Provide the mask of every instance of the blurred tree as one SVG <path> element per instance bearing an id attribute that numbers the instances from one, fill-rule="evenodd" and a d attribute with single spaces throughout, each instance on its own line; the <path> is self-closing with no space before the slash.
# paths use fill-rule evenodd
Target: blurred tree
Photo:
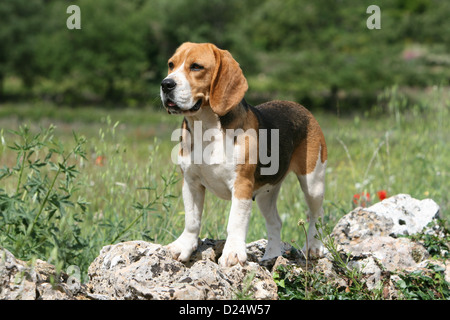
<path id="1" fill-rule="evenodd" d="M 76 2 L 81 10 L 81 29 L 68 30 L 66 26 L 66 19 L 70 16 L 66 12 L 67 3 L 53 3 L 50 19 L 53 19 L 41 40 L 42 44 L 41 48 L 40 59 L 44 68 L 53 70 L 52 76 L 56 79 L 62 81 L 70 79 L 67 89 L 73 93 L 74 88 L 80 89 L 90 96 L 112 101 L 121 100 L 125 90 L 132 89 L 136 81 L 140 80 L 146 68 L 146 62 L 145 53 L 143 49 L 145 37 L 145 18 L 141 10 L 143 1 L 99 0 L 95 1 L 81 0 Z M 47 37 L 53 40 L 50 44 Z M 44 46 L 47 42 L 49 46 Z"/>
<path id="2" fill-rule="evenodd" d="M 450 84 L 450 29 L 450 2 L 438 0 L 384 0 L 377 3 L 381 9 L 381 30 L 369 30 L 366 25 L 368 5 L 374 4 L 372 0 L 245 0 L 198 0 L 194 3 L 189 0 L 77 0 L 70 3 L 58 0 L 5 0 L 0 3 L 0 85 L 6 74 L 20 77 L 29 89 L 36 82 L 33 91 L 61 102 L 84 100 L 107 100 L 134 105 L 148 101 L 157 102 L 160 82 L 167 71 L 166 60 L 183 41 L 212 42 L 224 49 L 229 50 L 240 64 L 250 83 L 249 100 L 255 103 L 273 98 L 292 99 L 313 106 L 347 109 L 369 106 L 383 88 L 396 84 L 400 86 L 428 86 L 432 84 Z M 67 15 L 66 10 L 69 4 L 77 4 L 81 10 L 81 30 L 69 30 L 66 26 Z"/>
<path id="3" fill-rule="evenodd" d="M 45 16 L 42 15 L 44 4 L 43 0 L 35 0 L 31 1 L 23 0 L 8 0 L 0 2 L 0 101 L 3 96 L 3 85 L 4 79 L 7 74 L 13 74 L 21 78 L 24 84 L 28 89 L 32 87 L 37 71 L 37 66 L 34 54 L 37 48 L 34 39 L 34 33 L 41 28 L 45 20 Z"/>
<path id="4" fill-rule="evenodd" d="M 442 68 L 437 72 L 426 66 L 426 50 L 438 51 L 439 47 L 431 48 L 433 43 L 447 43 L 449 33 L 443 31 L 442 25 L 450 26 L 448 20 L 444 21 L 445 13 L 450 14 L 449 4 L 438 0 L 386 0 L 377 3 L 381 8 L 382 30 L 369 30 L 366 26 L 367 15 L 366 10 L 374 1 L 348 0 L 287 1 L 265 0 L 254 6 L 254 10 L 243 25 L 244 33 L 250 34 L 251 43 L 257 52 L 261 52 L 261 74 L 251 78 L 250 87 L 256 87 L 257 91 L 271 92 L 271 96 L 304 101 L 330 109 L 343 108 L 352 109 L 370 105 L 381 90 L 394 84 L 417 85 L 422 86 L 434 83 L 449 83 L 449 72 Z M 410 43 L 420 43 L 423 55 L 408 60 L 403 53 Z M 435 56 L 434 62 L 440 61 L 446 68 L 449 54 Z M 441 26 L 432 22 L 437 16 L 441 17 Z"/>
<path id="5" fill-rule="evenodd" d="M 211 42 L 215 44 L 220 48 L 232 51 L 237 55 L 245 55 L 243 50 L 238 49 L 245 44 L 243 40 L 235 35 L 240 33 L 239 26 L 242 21 L 245 17 L 244 9 L 246 1 L 234 0 L 197 0 L 193 6 L 192 1 L 180 0 L 165 1 L 165 0 L 151 1 L 153 7 L 158 1 L 159 19 L 159 37 L 158 49 L 163 58 L 164 64 L 164 71 L 166 71 L 166 61 L 179 45 L 186 41 L 195 42 Z"/>

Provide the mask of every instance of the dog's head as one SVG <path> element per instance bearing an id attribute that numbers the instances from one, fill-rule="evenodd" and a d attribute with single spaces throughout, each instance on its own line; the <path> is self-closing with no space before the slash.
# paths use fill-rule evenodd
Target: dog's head
<path id="1" fill-rule="evenodd" d="M 196 115 L 204 106 L 210 106 L 213 111 L 220 116 L 224 115 L 235 106 L 239 104 L 248 88 L 247 80 L 245 78 L 239 65 L 228 51 L 219 49 L 215 45 L 207 43 L 201 44 L 186 42 L 179 47 L 174 54 L 168 61 L 168 75 L 161 83 L 160 93 L 163 104 L 170 114 Z"/>

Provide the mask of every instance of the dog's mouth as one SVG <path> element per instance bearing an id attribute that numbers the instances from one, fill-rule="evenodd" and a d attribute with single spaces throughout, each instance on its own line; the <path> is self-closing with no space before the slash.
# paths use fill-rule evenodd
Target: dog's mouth
<path id="1" fill-rule="evenodd" d="M 198 111 L 200 108 L 202 104 L 202 99 L 199 99 L 190 109 L 186 110 L 181 109 L 173 100 L 169 99 L 168 98 L 165 102 L 165 106 L 169 114 L 187 114 Z"/>

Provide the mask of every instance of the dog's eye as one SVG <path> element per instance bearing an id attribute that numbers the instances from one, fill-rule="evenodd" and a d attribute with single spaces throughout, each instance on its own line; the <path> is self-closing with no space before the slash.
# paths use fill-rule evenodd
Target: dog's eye
<path id="1" fill-rule="evenodd" d="M 168 65 L 169 69 L 172 70 L 173 70 L 174 66 L 173 62 L 169 62 Z"/>
<path id="2" fill-rule="evenodd" d="M 196 63 L 194 63 L 190 66 L 190 70 L 193 71 L 199 71 L 203 69 L 204 69 L 204 67 Z"/>

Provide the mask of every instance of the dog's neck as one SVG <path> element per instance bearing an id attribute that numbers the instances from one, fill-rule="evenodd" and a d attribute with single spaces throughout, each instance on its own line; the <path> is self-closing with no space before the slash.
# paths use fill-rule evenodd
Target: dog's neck
<path id="1" fill-rule="evenodd" d="M 196 114 L 189 116 L 185 116 L 185 120 L 190 131 L 194 131 L 194 128 L 200 128 L 201 126 L 203 132 L 207 130 L 216 128 L 220 129 L 221 127 L 218 115 L 214 113 L 210 106 L 208 105 L 202 107 Z M 197 121 L 197 125 L 195 127 L 194 125 Z"/>
<path id="2" fill-rule="evenodd" d="M 240 103 L 235 107 L 231 109 L 228 113 L 223 116 L 218 117 L 220 121 L 222 129 L 236 129 L 243 128 L 243 125 L 246 120 L 248 110 L 250 107 L 245 100 L 246 99 L 242 99 Z"/>

